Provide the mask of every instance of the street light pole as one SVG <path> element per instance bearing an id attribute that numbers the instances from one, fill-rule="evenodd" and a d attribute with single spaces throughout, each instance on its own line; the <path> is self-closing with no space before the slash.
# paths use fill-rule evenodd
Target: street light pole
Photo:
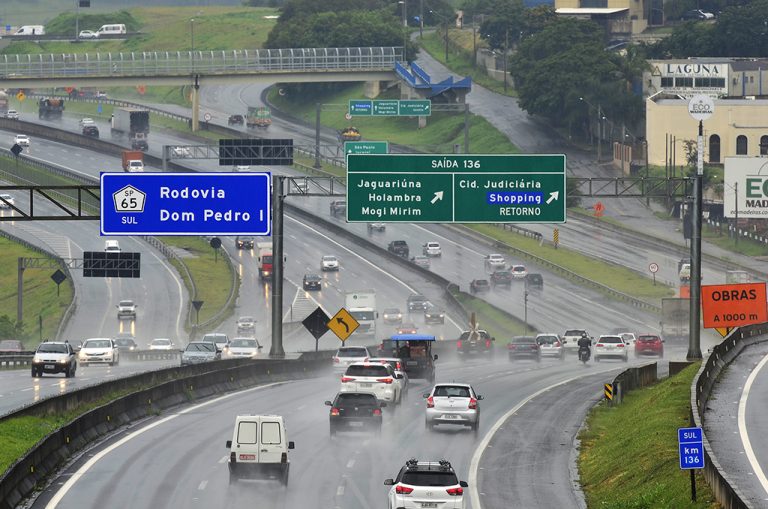
<path id="1" fill-rule="evenodd" d="M 419 30 L 420 38 L 423 38 L 424 16 L 424 9 L 423 0 L 420 0 L 420 7 L 419 26 Z"/>
<path id="2" fill-rule="evenodd" d="M 509 29 L 510 28 L 506 27 L 505 32 L 505 39 L 503 59 L 504 81 L 504 89 L 505 95 L 507 92 L 507 69 L 508 47 L 508 37 Z"/>
<path id="3" fill-rule="evenodd" d="M 597 107 L 598 117 L 598 125 L 597 148 L 597 159 L 598 165 L 601 161 L 601 142 L 603 133 L 602 124 L 603 117 L 600 103 L 598 103 L 598 109 Z"/>

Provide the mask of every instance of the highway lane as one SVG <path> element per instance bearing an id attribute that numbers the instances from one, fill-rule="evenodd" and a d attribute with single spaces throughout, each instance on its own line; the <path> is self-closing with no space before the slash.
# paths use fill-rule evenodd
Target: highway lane
<path id="1" fill-rule="evenodd" d="M 715 386 L 705 411 L 704 426 L 707 437 L 721 467 L 753 507 L 765 507 L 768 502 L 768 439 L 764 433 L 766 418 L 765 396 L 768 392 L 768 369 L 765 365 L 768 354 L 768 343 L 763 342 L 745 348 L 733 362 L 724 370 Z"/>
<path id="2" fill-rule="evenodd" d="M 321 404 L 336 392 L 339 383 L 332 375 L 235 394 L 183 413 L 175 411 L 124 431 L 85 455 L 50 485 L 32 506 L 36 508 L 144 507 L 239 507 L 258 498 L 261 508 L 335 507 L 341 509 L 364 509 L 384 506 L 387 489 L 382 483 L 384 479 L 395 475 L 407 458 L 450 459 L 462 480 L 468 480 L 470 462 L 483 436 L 509 409 L 539 391 L 562 381 L 587 374 L 606 380 L 624 366 L 620 362 L 585 368 L 575 362 L 544 361 L 540 366 L 530 362 L 509 363 L 503 357 L 491 364 L 482 363 L 458 364 L 446 362 L 438 367 L 438 381 L 448 379 L 471 382 L 483 396 L 480 436 L 476 438 L 469 430 L 439 427 L 435 432 L 428 432 L 423 425 L 424 403 L 419 394 L 428 388 L 423 380 L 415 381 L 409 396 L 399 409 L 386 409 L 383 438 L 377 439 L 362 433 L 345 433 L 332 440 L 328 434 L 328 409 Z M 227 483 L 227 453 L 223 443 L 230 438 L 235 414 L 246 413 L 275 413 L 286 417 L 288 439 L 296 441 L 296 449 L 290 453 L 292 465 L 289 486 L 285 491 L 274 481 L 245 481 L 231 487 Z M 531 478 L 531 483 L 558 492 L 566 500 L 571 488 L 566 482 L 553 487 L 549 479 Z M 71 478 L 75 484 L 53 504 L 52 499 L 64 481 Z M 97 453 L 99 458 L 88 471 L 72 475 Z M 168 420 L 145 431 L 144 426 L 164 418 Z M 128 439 L 122 445 L 112 448 L 118 439 Z M 485 504 L 486 509 L 501 506 Z"/>

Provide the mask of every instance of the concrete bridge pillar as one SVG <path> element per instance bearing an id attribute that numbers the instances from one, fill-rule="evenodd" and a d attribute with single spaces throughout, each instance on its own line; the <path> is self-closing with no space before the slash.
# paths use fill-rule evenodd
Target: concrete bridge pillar
<path id="1" fill-rule="evenodd" d="M 369 81 L 364 83 L 364 93 L 365 97 L 371 99 L 375 98 L 379 96 L 381 91 L 380 82 L 378 81 Z"/>

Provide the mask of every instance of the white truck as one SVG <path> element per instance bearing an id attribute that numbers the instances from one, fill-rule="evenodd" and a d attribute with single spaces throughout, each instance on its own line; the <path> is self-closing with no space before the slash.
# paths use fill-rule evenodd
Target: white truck
<path id="1" fill-rule="evenodd" d="M 257 260 L 260 279 L 262 282 L 269 281 L 273 271 L 273 245 L 271 241 L 265 241 L 261 242 L 256 242 L 257 256 Z"/>
<path id="2" fill-rule="evenodd" d="M 378 317 L 375 292 L 374 290 L 359 290 L 346 293 L 345 306 L 347 310 L 355 319 L 360 324 L 354 334 L 360 337 L 376 337 L 376 320 Z"/>

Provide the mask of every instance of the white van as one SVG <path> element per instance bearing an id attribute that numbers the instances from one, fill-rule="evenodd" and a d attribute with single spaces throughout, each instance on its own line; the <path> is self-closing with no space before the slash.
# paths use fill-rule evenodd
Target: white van
<path id="1" fill-rule="evenodd" d="M 45 35 L 45 30 L 43 25 L 26 25 L 19 28 L 13 35 Z"/>
<path id="2" fill-rule="evenodd" d="M 232 440 L 226 441 L 226 446 L 230 451 L 228 464 L 229 472 L 229 483 L 233 484 L 239 479 L 268 478 L 273 477 L 278 479 L 286 487 L 288 483 L 289 470 L 288 449 L 294 449 L 294 441 L 286 441 L 286 435 L 283 417 L 275 415 L 242 415 L 236 417 Z"/>
<path id="3" fill-rule="evenodd" d="M 108 25 L 103 25 L 98 29 L 97 33 L 99 36 L 104 35 L 109 35 L 126 34 L 127 32 L 125 24 L 106 24 Z"/>

